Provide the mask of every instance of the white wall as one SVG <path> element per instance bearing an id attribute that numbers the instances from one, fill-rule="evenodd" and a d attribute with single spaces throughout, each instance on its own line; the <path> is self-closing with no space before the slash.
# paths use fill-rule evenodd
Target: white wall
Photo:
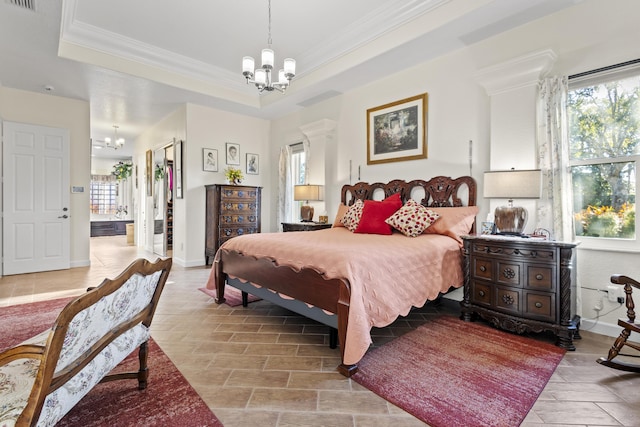
<path id="1" fill-rule="evenodd" d="M 269 137 L 270 121 L 254 118 L 196 105 L 188 104 L 186 110 L 187 136 L 183 156 L 185 163 L 185 205 L 173 205 L 178 208 L 176 215 L 183 218 L 187 223 L 176 232 L 174 224 L 174 233 L 184 235 L 184 240 L 176 242 L 174 236 L 174 246 L 184 244 L 185 266 L 197 266 L 205 264 L 204 248 L 205 244 L 204 228 L 205 224 L 205 185 L 227 183 L 223 172 L 226 167 L 225 142 L 240 144 L 240 167 L 244 176 L 243 184 L 262 187 L 262 197 L 261 222 L 263 232 L 272 231 L 271 222 L 277 191 L 269 183 L 269 179 L 273 174 L 277 174 L 277 168 L 269 159 Z M 203 171 L 203 148 L 218 149 L 218 172 Z M 259 175 L 246 174 L 246 153 L 259 154 Z"/>
<path id="2" fill-rule="evenodd" d="M 89 222 L 90 147 L 89 114 L 89 103 L 84 101 L 2 87 L 0 87 L 0 119 L 8 121 L 68 129 L 70 133 L 70 164 L 74 166 L 70 170 L 70 185 L 85 187 L 84 193 L 70 193 L 70 262 L 72 267 L 86 266 L 90 265 L 89 240 L 90 229 Z"/>
<path id="3" fill-rule="evenodd" d="M 186 141 L 186 106 L 183 105 L 141 134 L 135 141 L 135 150 L 133 158 L 134 166 L 134 180 L 137 179 L 137 185 L 134 185 L 133 209 L 136 227 L 135 232 L 137 245 L 142 246 L 149 251 L 153 251 L 154 214 L 153 203 L 153 196 L 147 196 L 146 189 L 146 150 L 154 152 L 178 140 Z M 185 216 L 187 199 L 176 199 L 174 194 L 173 243 L 173 251 L 172 256 L 177 264 L 184 265 L 185 261 L 184 239 L 186 227 Z M 137 178 L 135 171 L 137 166 Z M 153 180 L 153 168 L 151 172 Z"/>
<path id="4" fill-rule="evenodd" d="M 273 122 L 271 159 L 276 162 L 280 146 L 302 139 L 299 127 L 322 119 L 336 120 L 337 124 L 335 153 L 326 153 L 326 160 L 336 163 L 335 174 L 326 176 L 327 210 L 331 221 L 337 209 L 340 187 L 349 181 L 356 182 L 358 167 L 361 171 L 361 180 L 370 182 L 403 179 L 427 178 L 438 175 L 456 176 L 469 174 L 468 141 L 473 140 L 473 162 L 472 175 L 478 183 L 479 220 L 485 219 L 490 204 L 482 198 L 482 173 L 489 168 L 489 157 L 494 164 L 512 165 L 535 164 L 535 159 L 524 159 L 535 154 L 535 120 L 530 116 L 536 112 L 528 97 L 513 97 L 508 113 L 515 121 L 502 128 L 505 134 L 491 135 L 492 114 L 502 114 L 491 110 L 490 98 L 474 76 L 478 71 L 530 53 L 551 49 L 557 56 L 551 74 L 568 75 L 626 61 L 640 57 L 636 41 L 640 39 L 640 27 L 636 24 L 640 12 L 640 2 L 629 0 L 602 1 L 586 0 L 571 8 L 399 73 L 305 109 Z M 366 166 L 366 110 L 371 108 L 419 94 L 428 92 L 428 159 Z M 606 288 L 610 274 L 621 273 L 640 278 L 640 268 L 637 262 L 638 255 L 577 249 L 577 277 L 582 289 L 581 311 L 584 317 L 595 317 L 593 306 L 601 294 L 586 288 Z M 599 319 L 599 324 L 615 325 L 615 319 L 624 315 L 624 309 L 620 308 Z M 606 302 L 603 313 L 615 308 Z M 349 176 L 349 160 L 353 164 L 351 180 Z M 609 332 L 609 328 L 593 328 L 598 331 Z M 277 177 L 272 176 L 272 186 L 277 185 Z M 505 138 L 511 139 L 510 145 L 505 145 Z"/>

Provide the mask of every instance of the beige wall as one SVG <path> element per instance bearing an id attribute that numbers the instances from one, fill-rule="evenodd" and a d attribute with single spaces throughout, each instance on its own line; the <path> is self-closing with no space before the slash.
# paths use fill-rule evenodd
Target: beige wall
<path id="1" fill-rule="evenodd" d="M 89 102 L 55 96 L 0 87 L 0 119 L 8 121 L 68 129 L 70 133 L 70 164 L 74 166 L 70 170 L 70 186 L 81 186 L 85 188 L 85 192 L 70 194 L 70 214 L 71 222 L 70 259 L 72 267 L 86 266 L 90 264 L 89 241 L 90 230 L 89 219 L 90 148 L 89 113 Z"/>
<path id="2" fill-rule="evenodd" d="M 269 178 L 278 171 L 268 159 L 269 151 L 269 137 L 270 121 L 254 118 L 196 105 L 190 104 L 187 107 L 187 138 L 184 157 L 186 177 L 184 210 L 180 209 L 176 215 L 182 215 L 185 221 L 184 234 L 185 265 L 190 266 L 204 265 L 205 261 L 204 253 L 205 197 L 204 185 L 225 183 L 224 171 L 225 167 L 225 142 L 240 144 L 240 168 L 244 175 L 243 184 L 262 187 L 262 219 L 263 231 L 271 231 L 270 227 L 274 206 L 272 202 L 278 194 L 269 184 Z M 218 172 L 203 172 L 203 148 L 218 149 Z M 246 175 L 246 153 L 259 154 L 259 175 Z"/>
<path id="3" fill-rule="evenodd" d="M 340 188 L 343 184 L 356 181 L 359 166 L 363 182 L 385 181 L 396 178 L 407 179 L 426 178 L 438 175 L 455 176 L 469 174 L 468 141 L 473 139 L 473 162 L 472 173 L 479 186 L 480 221 L 489 213 L 489 202 L 482 199 L 482 173 L 493 163 L 507 165 L 535 164 L 535 159 L 522 159 L 522 155 L 531 156 L 535 151 L 535 122 L 531 116 L 535 110 L 530 97 L 514 97 L 510 106 L 502 111 L 492 112 L 489 96 L 477 80 L 477 71 L 532 53 L 550 49 L 558 56 L 550 73 L 560 75 L 568 75 L 638 58 L 639 54 L 634 41 L 640 39 L 640 27 L 636 24 L 640 12 L 640 2 L 632 0 L 599 1 L 587 0 L 556 14 L 491 38 L 448 55 L 406 70 L 274 121 L 271 133 L 272 144 L 271 159 L 275 162 L 280 147 L 301 138 L 300 127 L 322 119 L 337 121 L 335 152 L 326 154 L 326 161 L 336 161 L 335 172 L 326 176 L 327 211 L 331 219 L 337 210 Z M 366 161 L 366 110 L 424 92 L 429 94 L 428 121 L 428 159 L 367 166 Z M 640 277 L 637 254 L 598 251 L 578 249 L 577 278 L 582 287 L 578 302 L 583 318 L 595 318 L 594 304 L 602 294 L 590 289 L 606 289 L 610 274 L 619 273 Z M 622 317 L 624 309 L 606 301 L 602 313 L 613 312 L 600 318 L 593 331 L 616 334 L 620 331 L 614 327 L 617 317 Z M 503 115 L 510 123 L 502 128 L 503 136 L 491 134 L 494 113 Z M 504 141 L 493 141 L 507 135 L 522 135 L 510 141 L 510 150 L 502 150 Z M 584 325 L 591 327 L 597 322 L 587 320 Z M 277 177 L 271 176 L 271 182 L 275 189 Z M 353 164 L 351 178 L 349 172 L 349 161 Z"/>

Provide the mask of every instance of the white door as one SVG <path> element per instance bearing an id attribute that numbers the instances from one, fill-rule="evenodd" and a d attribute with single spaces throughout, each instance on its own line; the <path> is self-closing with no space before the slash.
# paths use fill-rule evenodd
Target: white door
<path id="1" fill-rule="evenodd" d="M 70 139 L 69 130 L 9 122 L 4 122 L 3 131 L 3 274 L 8 275 L 70 268 L 69 153 Z"/>

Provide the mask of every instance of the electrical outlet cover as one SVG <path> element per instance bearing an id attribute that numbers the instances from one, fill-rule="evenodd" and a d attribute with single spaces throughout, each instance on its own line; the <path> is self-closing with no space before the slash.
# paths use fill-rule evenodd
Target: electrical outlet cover
<path id="1" fill-rule="evenodd" d="M 618 292 L 620 287 L 618 286 L 612 285 L 608 285 L 607 288 L 608 300 L 611 302 L 617 302 Z"/>

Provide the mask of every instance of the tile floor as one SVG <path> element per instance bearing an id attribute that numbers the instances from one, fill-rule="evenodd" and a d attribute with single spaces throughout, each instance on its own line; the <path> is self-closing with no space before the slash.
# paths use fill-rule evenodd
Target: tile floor
<path id="1" fill-rule="evenodd" d="M 338 351 L 328 348 L 327 328 L 263 301 L 252 303 L 247 309 L 218 305 L 196 289 L 205 283 L 210 270 L 206 268 L 184 268 L 174 265 L 152 325 L 152 335 L 215 413 L 227 427 L 255 425 L 264 426 L 390 426 L 399 427 L 423 425 L 420 421 L 334 371 L 340 359 Z M 605 354 L 612 342 L 611 338 L 583 331 L 583 340 L 576 341 L 577 351 L 567 353 L 522 425 L 526 427 L 543 426 L 640 426 L 640 376 L 606 368 L 595 363 L 596 358 Z M 4 277 L 0 279 L 0 307 L 10 305 L 79 294 L 88 286 L 96 285 L 105 277 L 114 277 L 138 256 L 154 259 L 153 255 L 127 245 L 124 237 L 99 237 L 91 240 L 91 267 Z M 436 307 L 429 305 L 388 327 L 375 331 L 375 342 L 379 345 L 437 316 L 456 313 L 456 303 L 446 303 Z"/>

